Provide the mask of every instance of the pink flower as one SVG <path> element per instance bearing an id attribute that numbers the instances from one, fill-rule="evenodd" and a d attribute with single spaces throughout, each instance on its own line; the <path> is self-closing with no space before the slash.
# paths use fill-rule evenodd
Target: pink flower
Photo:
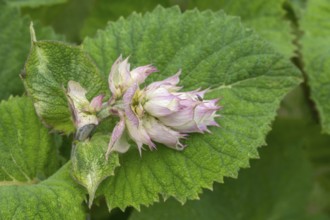
<path id="1" fill-rule="evenodd" d="M 180 92 L 181 87 L 178 86 L 181 71 L 165 80 L 154 82 L 140 91 L 139 85 L 156 69 L 150 65 L 139 67 L 130 72 L 127 60 L 122 61 L 120 57 L 113 66 L 109 78 L 110 88 L 116 98 L 123 97 L 119 104 L 114 104 L 112 110 L 120 116 L 120 120 L 114 130 L 108 147 L 107 156 L 111 151 L 126 152 L 129 148 L 126 138 L 130 138 L 137 144 L 140 154 L 144 145 L 148 145 L 151 150 L 156 148 L 154 142 L 160 143 L 174 149 L 181 150 L 186 147 L 180 140 L 186 138 L 188 133 L 197 132 L 202 133 L 209 132 L 208 126 L 219 126 L 214 119 L 219 116 L 215 113 L 221 108 L 217 104 L 219 99 L 207 100 L 202 99 L 207 90 L 202 91 L 198 90 L 187 92 Z M 121 76 L 114 76 L 116 74 Z"/>
<path id="2" fill-rule="evenodd" d="M 103 95 L 100 95 L 93 98 L 91 102 L 88 101 L 86 97 L 86 91 L 78 82 L 72 81 L 68 81 L 67 95 L 72 113 L 73 113 L 74 121 L 76 128 L 77 128 L 76 137 L 77 140 L 83 140 L 87 138 L 96 125 L 98 125 L 98 120 L 96 116 L 96 112 L 100 111 L 102 106 Z"/>

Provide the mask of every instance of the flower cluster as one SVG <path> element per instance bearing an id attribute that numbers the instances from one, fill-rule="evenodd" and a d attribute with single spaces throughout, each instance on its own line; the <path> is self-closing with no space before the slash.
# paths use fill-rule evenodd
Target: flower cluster
<path id="1" fill-rule="evenodd" d="M 202 99 L 207 90 L 197 90 L 186 92 L 179 92 L 183 88 L 178 85 L 181 71 L 165 80 L 154 82 L 144 88 L 141 89 L 140 86 L 150 74 L 158 70 L 150 65 L 143 66 L 130 70 L 130 65 L 128 62 L 128 58 L 124 60 L 120 56 L 113 65 L 109 77 L 109 86 L 112 96 L 105 106 L 102 102 L 103 96 L 97 96 L 89 103 L 85 96 L 85 90 L 77 83 L 73 82 L 69 82 L 68 91 L 71 106 L 75 116 L 75 120 L 78 131 L 87 124 L 97 125 L 98 123 L 96 112 L 101 110 L 102 105 L 112 115 L 118 116 L 120 119 L 116 125 L 112 133 L 108 148 L 107 155 L 113 151 L 124 153 L 129 149 L 130 145 L 128 141 L 129 138 L 136 143 L 141 154 L 144 145 L 148 145 L 151 150 L 156 148 L 155 142 L 160 143 L 177 150 L 183 150 L 186 146 L 180 141 L 187 137 L 188 133 L 198 132 L 200 133 L 209 132 L 208 126 L 219 126 L 214 119 L 219 116 L 216 111 L 221 108 L 217 104 L 219 99 L 207 100 Z"/>

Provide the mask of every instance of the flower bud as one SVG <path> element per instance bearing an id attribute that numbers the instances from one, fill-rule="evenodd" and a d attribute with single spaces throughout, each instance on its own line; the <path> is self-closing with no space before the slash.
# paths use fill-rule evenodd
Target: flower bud
<path id="1" fill-rule="evenodd" d="M 122 56 L 120 56 L 115 62 L 112 67 L 109 76 L 109 87 L 115 99 L 116 98 L 121 97 L 126 91 L 133 83 L 137 83 L 138 85 L 144 82 L 147 77 L 152 73 L 157 71 L 158 70 L 154 67 L 150 65 L 143 66 L 136 68 L 131 71 L 130 70 L 130 65 L 128 62 L 128 57 L 124 60 L 122 60 Z"/>
<path id="2" fill-rule="evenodd" d="M 69 81 L 68 84 L 67 95 L 69 102 L 71 110 L 73 114 L 75 126 L 77 130 L 76 135 L 76 139 L 80 140 L 84 140 L 88 137 L 90 133 L 98 123 L 98 120 L 96 116 L 96 112 L 100 110 L 102 103 L 103 95 L 98 96 L 93 99 L 91 103 L 87 100 L 86 95 L 86 90 L 78 83 L 73 81 Z"/>

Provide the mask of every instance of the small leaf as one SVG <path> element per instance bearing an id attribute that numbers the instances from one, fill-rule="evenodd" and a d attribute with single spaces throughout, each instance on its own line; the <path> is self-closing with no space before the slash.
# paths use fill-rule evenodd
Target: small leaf
<path id="1" fill-rule="evenodd" d="M 304 32 L 302 39 L 302 52 L 305 66 L 304 66 L 308 79 L 308 83 L 311 89 L 311 96 L 316 105 L 317 110 L 319 111 L 321 122 L 323 132 L 330 134 L 330 101 L 329 103 L 330 95 L 330 52 L 329 48 L 330 36 L 330 12 L 329 14 L 330 6 L 329 1 L 325 0 L 315 0 L 311 1 L 308 1 L 305 14 L 303 14 L 301 22 L 301 27 Z"/>
<path id="2" fill-rule="evenodd" d="M 260 150 L 260 155 L 261 159 L 252 161 L 250 169 L 240 171 L 238 180 L 226 179 L 224 184 L 215 184 L 214 191 L 206 191 L 201 197 L 200 201 L 190 201 L 183 206 L 173 199 L 160 204 L 156 204 L 149 208 L 143 208 L 140 213 L 135 210 L 130 220 L 145 220 L 152 219 L 165 220 L 169 219 L 192 220 L 206 219 L 211 220 L 223 219 L 228 220 L 246 220 L 285 219 L 304 219 L 307 214 L 305 209 L 311 192 L 312 180 L 312 172 L 311 165 L 306 157 L 302 147 L 304 142 L 301 139 L 301 124 L 290 121 L 279 120 L 275 122 L 274 129 L 270 134 L 267 139 L 268 146 Z M 298 140 L 294 142 L 291 140 Z"/>
<path id="3" fill-rule="evenodd" d="M 5 183 L 10 184 L 18 184 L 26 182 L 32 183 L 52 174 L 59 166 L 57 151 L 53 138 L 48 134 L 48 130 L 43 126 L 36 114 L 31 100 L 26 97 L 14 97 L 16 98 L 11 98 L 7 101 L 2 101 L 0 105 L 0 180 L 0 185 Z"/>
<path id="4" fill-rule="evenodd" d="M 105 153 L 107 150 L 110 135 L 101 135 L 95 134 L 91 140 L 80 142 L 74 147 L 74 151 L 72 157 L 71 156 L 72 161 L 73 177 L 82 185 L 86 188 L 89 194 L 89 206 L 91 206 L 97 189 L 100 183 L 109 176 L 114 174 L 115 169 L 119 164 L 118 154 L 113 152 L 110 156 L 106 161 Z"/>
<path id="5" fill-rule="evenodd" d="M 87 55 L 78 47 L 58 42 L 39 41 L 34 43 L 25 66 L 26 75 L 24 79 L 24 83 L 27 91 L 32 98 L 38 115 L 44 120 L 46 124 L 57 130 L 67 133 L 73 132 L 74 128 L 66 95 L 66 89 L 69 79 L 78 82 L 88 91 L 87 96 L 89 100 L 93 97 L 107 91 L 106 86 L 106 81 L 101 76 L 96 67 Z"/>
<path id="6" fill-rule="evenodd" d="M 67 164 L 56 173 L 48 179 L 38 184 L 32 185 L 3 185 L 3 182 L 0 182 L 0 219 L 35 219 L 70 220 L 74 219 L 77 220 L 82 220 L 86 219 L 82 203 L 85 198 L 84 191 L 80 188 L 78 184 L 73 181 L 69 174 L 70 168 L 70 164 Z"/>
<path id="7" fill-rule="evenodd" d="M 153 11 L 142 16 L 137 14 L 131 15 L 127 20 L 121 19 L 114 23 L 110 23 L 104 31 L 100 31 L 94 39 L 87 38 L 84 42 L 84 49 L 89 52 L 103 74 L 107 76 L 112 64 L 120 54 L 130 57 L 132 68 L 142 65 L 153 64 L 161 72 L 153 74 L 148 78 L 148 82 L 164 79 L 182 69 L 182 86 L 187 90 L 192 90 L 198 88 L 211 88 L 207 98 L 222 98 L 221 104 L 224 108 L 219 112 L 223 117 L 217 120 L 222 128 L 211 128 L 212 134 L 191 134 L 186 142 L 188 146 L 183 152 L 178 152 L 159 145 L 154 152 L 144 151 L 141 159 L 135 148 L 120 156 L 120 167 L 115 170 L 115 175 L 110 177 L 102 186 L 109 208 L 119 207 L 124 210 L 128 205 L 139 209 L 140 205 L 149 205 L 159 200 L 159 194 L 166 198 L 173 196 L 183 203 L 188 199 L 197 199 L 203 188 L 211 188 L 214 181 L 223 182 L 224 176 L 236 177 L 240 167 L 249 167 L 249 159 L 258 157 L 257 148 L 265 144 L 265 137 L 270 128 L 270 124 L 276 115 L 276 111 L 283 96 L 300 83 L 301 79 L 298 71 L 286 58 L 274 51 L 269 44 L 262 40 L 251 31 L 242 26 L 239 19 L 235 17 L 227 16 L 222 12 L 214 13 L 210 11 L 202 12 L 195 10 L 183 13 L 177 8 L 166 9 L 159 7 Z"/>
<path id="8" fill-rule="evenodd" d="M 21 16 L 18 9 L 9 7 L 4 4 L 0 3 L 0 41 L 2 42 L 0 45 L 0 61 L 1 65 L 0 72 L 0 80 L 1 84 L 0 89 L 0 99 L 7 99 L 11 95 L 18 95 L 23 94 L 24 88 L 19 76 L 21 72 L 23 78 L 25 74 L 22 70 L 31 45 L 29 30 L 30 18 Z M 42 28 L 36 22 L 35 24 L 36 30 L 40 39 L 63 39 L 63 37 L 55 34 L 51 28 Z"/>

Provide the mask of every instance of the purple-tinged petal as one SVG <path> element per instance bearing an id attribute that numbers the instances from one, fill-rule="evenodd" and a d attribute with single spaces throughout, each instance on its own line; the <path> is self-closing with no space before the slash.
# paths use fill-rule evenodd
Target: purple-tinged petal
<path id="1" fill-rule="evenodd" d="M 168 127 L 164 125 L 159 121 L 153 117 L 143 118 L 143 123 L 146 130 L 151 139 L 156 142 L 161 143 L 169 147 L 174 149 L 181 150 L 184 148 L 184 145 L 180 143 L 180 138 L 187 136 L 171 129 Z"/>
<path id="2" fill-rule="evenodd" d="M 70 108 L 73 114 L 73 117 L 76 129 L 77 129 L 76 136 L 78 140 L 82 140 L 87 138 L 94 127 L 98 124 L 98 120 L 95 114 L 93 113 L 95 113 L 94 109 L 90 109 L 90 104 L 85 95 L 86 94 L 86 90 L 78 83 L 73 81 L 69 81 L 68 84 L 67 95 L 70 106 Z"/>
<path id="3" fill-rule="evenodd" d="M 132 140 L 137 144 L 140 154 L 140 156 L 143 148 L 143 144 L 148 145 L 151 150 L 156 148 L 155 144 L 152 142 L 147 132 L 140 122 L 138 126 L 137 126 L 132 123 L 132 121 L 126 119 L 126 126 L 128 130 L 128 133 Z"/>
<path id="4" fill-rule="evenodd" d="M 139 121 L 137 117 L 133 111 L 132 108 L 132 100 L 134 96 L 137 89 L 138 89 L 138 85 L 135 83 L 130 87 L 129 87 L 123 97 L 124 109 L 127 119 L 133 123 L 133 125 L 137 126 L 139 125 Z"/>
<path id="5" fill-rule="evenodd" d="M 179 102 L 180 101 L 178 97 L 170 93 L 164 88 L 161 87 L 154 90 L 150 90 L 146 91 L 145 98 L 147 100 L 143 107 L 150 114 L 156 117 L 160 117 L 168 115 L 178 111 L 180 109 Z"/>
<path id="6" fill-rule="evenodd" d="M 150 74 L 158 71 L 155 66 L 149 65 L 144 66 L 138 67 L 134 69 L 130 72 L 132 81 L 138 83 L 136 84 L 140 84 L 144 82 L 145 80 Z"/>
<path id="7" fill-rule="evenodd" d="M 122 56 L 120 55 L 119 57 L 114 63 L 111 68 L 111 72 L 110 70 L 108 81 L 110 90 L 111 91 L 113 96 L 118 93 L 118 89 L 116 88 L 116 84 L 119 80 L 119 74 L 118 67 L 120 62 L 121 64 L 122 60 Z"/>
<path id="8" fill-rule="evenodd" d="M 112 66 L 111 69 L 108 80 L 109 84 L 110 91 L 111 91 L 113 96 L 116 98 L 122 95 L 122 94 L 128 86 L 128 84 L 131 80 L 130 72 L 129 70 L 130 66 L 128 62 L 128 57 L 124 60 L 122 60 L 122 56 L 120 56 L 115 62 Z"/>
<path id="9" fill-rule="evenodd" d="M 106 154 L 106 159 L 108 159 L 109 154 L 113 151 L 118 151 L 116 152 L 124 153 L 128 150 L 130 145 L 128 143 L 125 137 L 123 137 L 123 135 L 125 128 L 125 121 L 123 116 L 121 116 L 121 120 L 118 122 L 113 131 L 111 137 Z"/>
<path id="10" fill-rule="evenodd" d="M 100 95 L 95 97 L 94 97 L 91 102 L 90 105 L 91 108 L 96 112 L 100 111 L 102 107 L 102 103 L 104 96 L 105 95 Z"/>
<path id="11" fill-rule="evenodd" d="M 172 87 L 174 91 L 178 90 L 181 87 L 177 87 L 178 82 L 179 84 L 180 79 L 179 77 L 181 73 L 181 70 L 179 70 L 176 74 L 172 76 L 167 78 L 164 80 L 151 83 L 147 88 L 148 89 L 154 89 L 159 87 L 162 86 L 166 88 L 171 90 Z"/>

